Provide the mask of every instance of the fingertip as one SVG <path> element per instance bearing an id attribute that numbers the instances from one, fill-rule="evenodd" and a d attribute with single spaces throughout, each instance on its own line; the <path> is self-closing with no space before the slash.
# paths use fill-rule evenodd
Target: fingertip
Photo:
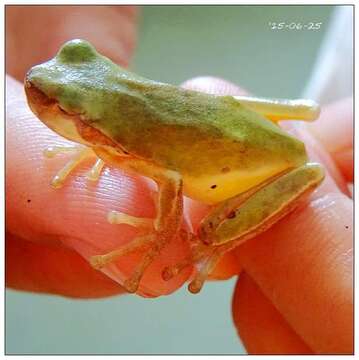
<path id="1" fill-rule="evenodd" d="M 36 243 L 28 241 L 7 232 L 6 237 L 6 278 L 5 276 L 6 286 L 18 290 L 54 294 L 76 298 L 97 298 L 118 295 L 125 292 L 123 288 L 117 283 L 100 272 L 93 270 L 87 262 L 76 252 L 66 248 L 54 245 Z"/>
<path id="2" fill-rule="evenodd" d="M 209 94 L 220 95 L 243 95 L 248 94 L 246 90 L 226 80 L 220 78 L 209 76 L 200 76 L 188 80 L 184 82 L 181 86 L 187 89 L 204 92 Z"/>
<path id="3" fill-rule="evenodd" d="M 348 182 L 353 181 L 353 126 L 353 98 L 345 98 L 323 107 L 323 109 L 319 119 L 312 123 L 307 123 L 307 128 L 312 135 L 316 138 L 330 155 Z"/>
<path id="4" fill-rule="evenodd" d="M 350 149 L 344 149 L 340 151 L 338 151 L 332 155 L 333 159 L 340 170 L 345 179 L 350 183 L 353 183 L 354 179 L 354 153 L 353 148 L 348 148 Z"/>

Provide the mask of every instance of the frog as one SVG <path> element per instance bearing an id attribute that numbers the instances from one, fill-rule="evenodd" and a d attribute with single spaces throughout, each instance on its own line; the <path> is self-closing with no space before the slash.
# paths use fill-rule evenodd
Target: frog
<path id="1" fill-rule="evenodd" d="M 87 40 L 75 39 L 66 42 L 52 59 L 32 67 L 25 76 L 24 87 L 30 109 L 48 127 L 63 137 L 79 145 L 71 147 L 51 147 L 45 150 L 45 155 L 51 157 L 63 152 L 73 151 L 71 159 L 54 177 L 51 184 L 56 188 L 63 186 L 68 175 L 87 157 L 95 155 L 97 160 L 87 175 L 90 180 L 97 181 L 104 166 L 113 166 L 130 173 L 151 178 L 157 185 L 155 200 L 156 214 L 154 218 L 135 217 L 115 210 L 109 211 L 108 221 L 113 224 L 126 224 L 140 231 L 130 242 L 106 253 L 94 254 L 88 259 L 93 269 L 100 270 L 134 251 L 142 250 L 144 255 L 122 286 L 130 293 L 137 292 L 144 273 L 165 247 L 177 236 L 181 236 L 190 247 L 190 254 L 179 262 L 163 269 L 162 278 L 167 282 L 188 266 L 194 266 L 196 270 L 188 286 L 189 292 L 198 293 L 222 256 L 265 231 L 297 208 L 323 181 L 325 174 L 322 164 L 310 162 L 303 142 L 281 128 L 278 123 L 285 120 L 312 121 L 319 117 L 320 107 L 316 102 L 306 99 L 276 99 L 246 96 L 213 95 L 145 78 L 121 67 L 102 55 Z M 202 220 L 196 231 L 183 230 L 183 196 L 210 205 L 210 211 Z"/>

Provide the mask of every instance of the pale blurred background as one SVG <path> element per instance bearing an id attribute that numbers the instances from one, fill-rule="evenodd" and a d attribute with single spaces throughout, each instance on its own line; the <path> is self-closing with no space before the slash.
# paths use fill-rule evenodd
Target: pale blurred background
<path id="1" fill-rule="evenodd" d="M 338 93 L 328 95 L 329 82 L 338 72 L 330 60 L 339 49 L 326 56 L 333 44 L 344 44 L 338 33 L 350 34 L 351 29 L 348 21 L 338 20 L 345 11 L 350 19 L 352 7 L 302 5 L 298 6 L 147 6 L 142 8 L 138 47 L 131 66 L 134 71 L 153 79 L 178 84 L 189 78 L 200 75 L 210 75 L 224 78 L 240 85 L 256 95 L 275 97 L 298 97 L 304 93 L 325 102 L 350 93 L 352 75 L 350 65 L 346 65 L 346 80 L 338 87 L 338 79 L 333 80 Z M 153 299 L 144 299 L 131 295 L 99 300 L 76 300 L 53 296 L 38 295 L 6 290 L 6 354 L 243 354 L 245 350 L 236 334 L 231 315 L 231 301 L 235 279 L 226 282 L 208 283 L 199 295 L 190 295 L 185 288 L 168 297 Z M 269 22 L 321 23 L 320 30 L 271 30 Z M 324 41 L 326 33 L 332 20 L 335 12 L 337 31 Z M 349 54 L 335 61 L 347 61 L 352 58 Z M 350 47 L 351 40 L 344 36 L 346 44 Z M 315 85 L 308 80 L 315 79 Z M 322 55 L 318 61 L 320 50 Z"/>

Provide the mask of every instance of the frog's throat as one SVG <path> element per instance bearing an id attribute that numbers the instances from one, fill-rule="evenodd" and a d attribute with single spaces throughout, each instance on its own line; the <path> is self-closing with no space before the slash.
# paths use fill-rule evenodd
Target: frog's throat
<path id="1" fill-rule="evenodd" d="M 25 78 L 25 91 L 30 108 L 43 123 L 51 129 L 62 136 L 72 141 L 83 144 L 87 146 L 107 146 L 117 150 L 120 153 L 127 153 L 122 147 L 100 131 L 81 119 L 81 115 L 74 113 L 73 114 L 66 111 L 61 108 L 59 102 L 55 99 L 49 97 Z"/>

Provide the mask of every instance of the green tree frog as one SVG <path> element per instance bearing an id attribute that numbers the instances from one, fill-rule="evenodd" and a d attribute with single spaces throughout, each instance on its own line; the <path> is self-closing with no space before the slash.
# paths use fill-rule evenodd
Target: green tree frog
<path id="1" fill-rule="evenodd" d="M 276 124 L 278 120 L 292 119 L 313 120 L 319 115 L 319 106 L 311 100 L 278 100 L 237 96 L 215 96 L 149 80 L 121 68 L 99 53 L 86 41 L 77 39 L 65 43 L 54 58 L 30 69 L 25 78 L 25 89 L 30 108 L 48 127 L 64 137 L 80 144 L 74 151 L 74 157 L 55 177 L 52 183 L 55 187 L 61 186 L 67 176 L 82 159 L 94 152 L 99 159 L 88 174 L 90 178 L 97 179 L 104 164 L 152 178 L 158 184 L 157 211 L 155 219 L 139 218 L 115 211 L 109 213 L 108 220 L 112 223 L 125 223 L 140 228 L 140 235 L 129 243 L 106 254 L 94 254 L 90 259 L 91 265 L 98 270 L 137 249 L 146 249 L 144 257 L 123 285 L 130 292 L 136 292 L 144 272 L 161 250 L 180 232 L 183 214 L 183 195 L 213 206 L 212 210 L 203 220 L 197 232 L 184 234 L 191 245 L 191 256 L 174 266 L 163 269 L 162 277 L 167 281 L 188 265 L 198 264 L 198 271 L 189 285 L 190 292 L 197 293 L 221 256 L 245 241 L 264 231 L 295 208 L 303 198 L 315 189 L 325 177 L 321 164 L 310 163 L 303 143 L 285 132 Z M 70 149 L 53 148 L 47 151 L 48 156 Z"/>

